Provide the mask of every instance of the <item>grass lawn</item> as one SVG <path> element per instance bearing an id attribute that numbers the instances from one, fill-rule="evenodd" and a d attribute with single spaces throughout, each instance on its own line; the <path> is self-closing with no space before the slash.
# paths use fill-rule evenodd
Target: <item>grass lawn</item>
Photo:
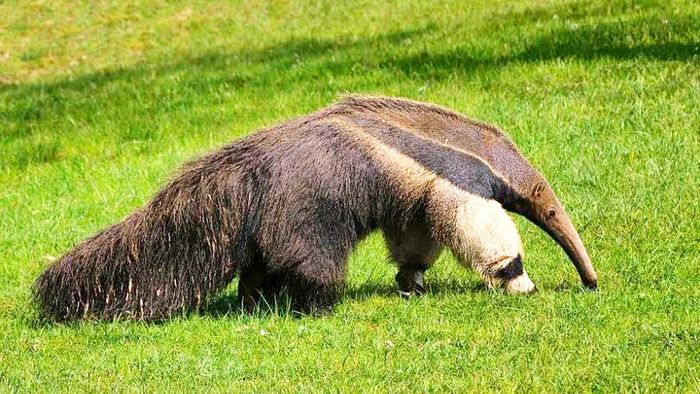
<path id="1" fill-rule="evenodd" d="M 146 1 L 3 1 L 0 5 L 0 392 L 176 392 L 180 391 L 263 392 L 700 392 L 700 4 L 688 1 L 502 1 Z M 437 103 L 502 127 L 554 187 L 581 234 L 599 276 L 599 292 L 584 291 L 571 263 L 551 239 L 529 222 L 516 218 L 527 251 L 525 265 L 539 292 L 524 298 L 485 290 L 474 273 L 461 268 L 447 252 L 427 274 L 428 295 L 405 301 L 393 293 L 394 273 L 381 234 L 373 234 L 352 253 L 346 294 L 331 316 L 290 317 L 283 306 L 248 317 L 234 311 L 235 283 L 203 312 L 158 324 L 131 322 L 82 322 L 71 325 L 41 324 L 30 301 L 30 287 L 39 273 L 72 245 L 141 206 L 183 162 L 255 130 L 321 108 L 347 92 L 400 96 Z"/>

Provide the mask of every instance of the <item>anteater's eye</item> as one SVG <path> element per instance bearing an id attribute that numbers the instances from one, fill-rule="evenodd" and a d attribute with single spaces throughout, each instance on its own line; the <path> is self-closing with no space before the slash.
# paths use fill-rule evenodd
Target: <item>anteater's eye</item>
<path id="1" fill-rule="evenodd" d="M 550 209 L 547 213 L 547 219 L 551 219 L 555 217 L 556 213 L 554 209 Z"/>

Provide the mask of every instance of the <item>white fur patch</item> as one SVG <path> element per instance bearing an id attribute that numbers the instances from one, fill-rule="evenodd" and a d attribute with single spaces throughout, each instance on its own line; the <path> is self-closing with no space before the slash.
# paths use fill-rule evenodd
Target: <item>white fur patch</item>
<path id="1" fill-rule="evenodd" d="M 511 294 L 529 294 L 535 290 L 535 286 L 528 276 L 527 272 L 523 271 L 521 275 L 506 282 L 505 289 L 506 293 Z"/>
<path id="2" fill-rule="evenodd" d="M 487 199 L 464 191 L 444 180 L 436 178 L 431 195 L 430 214 L 434 218 L 439 217 L 438 224 L 436 237 L 449 246 L 456 254 L 462 263 L 470 266 L 477 272 L 488 287 L 495 287 L 502 284 L 502 279 L 496 277 L 497 272 L 511 263 L 512 259 L 523 254 L 522 246 L 519 234 L 515 225 L 511 218 L 497 201 Z"/>

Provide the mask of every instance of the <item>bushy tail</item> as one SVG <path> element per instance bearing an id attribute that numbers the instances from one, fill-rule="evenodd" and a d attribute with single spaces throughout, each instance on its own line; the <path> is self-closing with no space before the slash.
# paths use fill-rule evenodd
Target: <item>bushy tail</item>
<path id="1" fill-rule="evenodd" d="M 245 243 L 241 230 L 241 212 L 246 212 L 240 202 L 248 193 L 234 167 L 223 163 L 214 163 L 216 154 L 187 167 L 181 175 L 160 192 L 145 206 L 121 222 L 106 229 L 76 246 L 40 276 L 34 285 L 34 295 L 43 316 L 59 320 L 70 320 L 88 317 L 109 319 L 122 316 L 134 319 L 157 320 L 200 307 L 208 295 L 225 287 L 235 276 L 238 262 L 243 257 L 238 254 Z"/>

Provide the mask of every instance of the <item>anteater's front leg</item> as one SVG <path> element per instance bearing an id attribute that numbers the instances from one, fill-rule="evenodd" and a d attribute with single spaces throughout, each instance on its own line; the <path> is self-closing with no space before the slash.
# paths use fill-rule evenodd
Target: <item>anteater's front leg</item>
<path id="1" fill-rule="evenodd" d="M 423 277 L 426 270 L 431 267 L 439 252 L 439 245 L 432 237 L 430 228 L 424 218 L 417 218 L 409 223 L 405 229 L 385 229 L 385 234 L 392 258 L 399 268 L 396 279 L 399 294 L 404 297 L 423 294 L 425 290 Z"/>
<path id="2" fill-rule="evenodd" d="M 445 181 L 437 181 L 433 186 L 428 205 L 428 215 L 435 238 L 452 249 L 462 264 L 470 266 L 477 272 L 488 288 L 503 286 L 509 294 L 531 293 L 536 288 L 521 265 L 523 252 L 520 237 L 514 222 L 498 202 L 464 191 Z"/>

